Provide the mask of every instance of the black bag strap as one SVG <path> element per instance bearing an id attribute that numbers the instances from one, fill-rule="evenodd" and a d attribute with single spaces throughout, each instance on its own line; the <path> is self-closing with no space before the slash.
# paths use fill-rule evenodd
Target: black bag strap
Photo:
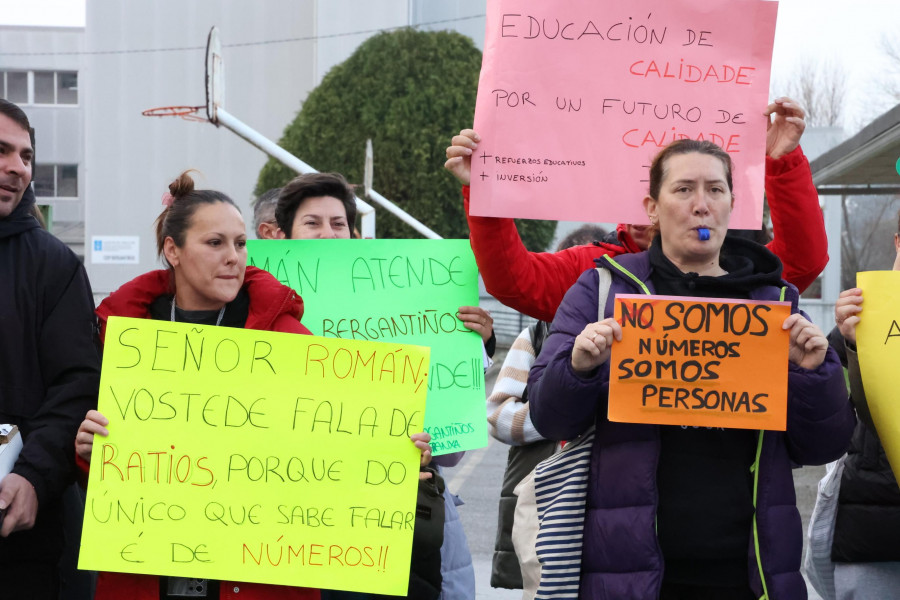
<path id="1" fill-rule="evenodd" d="M 530 329 L 532 346 L 536 357 L 540 352 L 544 341 L 549 333 L 550 323 L 543 321 L 539 321 L 532 325 Z"/>

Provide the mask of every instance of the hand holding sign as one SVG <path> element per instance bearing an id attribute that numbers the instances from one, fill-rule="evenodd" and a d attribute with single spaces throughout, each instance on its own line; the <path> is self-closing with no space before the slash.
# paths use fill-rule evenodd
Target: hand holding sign
<path id="1" fill-rule="evenodd" d="M 799 104 L 787 97 L 782 97 L 769 104 L 764 114 L 768 119 L 771 115 L 775 117 L 767 121 L 766 148 L 766 155 L 774 159 L 780 158 L 794 150 L 799 144 L 800 139 L 805 129 L 805 112 Z"/>
<path id="2" fill-rule="evenodd" d="M 487 344 L 493 333 L 493 319 L 489 311 L 476 306 L 460 306 L 456 317 L 461 321 L 466 328 L 477 333 L 481 336 L 483 342 Z"/>
<path id="3" fill-rule="evenodd" d="M 411 435 L 410 437 L 416 448 L 421 452 L 420 463 L 420 468 L 428 466 L 432 460 L 432 454 L 430 444 L 431 436 L 426 432 L 421 432 Z M 432 474 L 429 472 L 420 472 L 419 477 L 420 480 L 431 478 Z"/>
<path id="4" fill-rule="evenodd" d="M 470 185 L 471 161 L 472 154 L 477 148 L 478 144 L 481 140 L 480 136 L 472 129 L 462 129 L 459 135 L 454 136 L 451 140 L 451 145 L 446 150 L 446 155 L 448 159 L 445 163 L 445 168 L 449 171 L 464 185 Z"/>
<path id="5" fill-rule="evenodd" d="M 797 366 L 811 370 L 817 368 L 824 360 L 828 347 L 828 342 L 820 328 L 806 319 L 799 313 L 794 313 L 784 321 L 782 328 L 790 332 L 790 341 L 789 360 Z"/>
<path id="6" fill-rule="evenodd" d="M 622 340 L 622 326 L 613 318 L 609 318 L 597 323 L 590 323 L 585 328 L 575 339 L 572 354 L 571 362 L 573 370 L 583 374 L 591 371 L 609 360 L 613 342 Z"/>
<path id="7" fill-rule="evenodd" d="M 843 337 L 847 340 L 854 344 L 856 343 L 856 328 L 860 321 L 860 315 L 862 311 L 863 296 L 861 288 L 852 288 L 841 292 L 838 300 L 835 305 L 835 320 Z"/>
<path id="8" fill-rule="evenodd" d="M 89 410 L 79 428 L 76 437 L 75 444 L 76 454 L 83 460 L 89 463 L 91 459 L 93 443 L 95 434 L 102 436 L 108 436 L 108 431 L 106 427 L 109 423 L 108 419 L 97 410 Z"/>

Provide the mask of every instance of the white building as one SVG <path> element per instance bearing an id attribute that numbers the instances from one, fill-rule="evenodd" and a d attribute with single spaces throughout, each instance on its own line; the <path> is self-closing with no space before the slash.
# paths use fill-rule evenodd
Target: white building
<path id="1" fill-rule="evenodd" d="M 36 133 L 36 159 L 34 182 L 38 204 L 44 207 L 54 233 L 72 246 L 77 253 L 83 254 L 85 202 L 85 186 L 84 105 L 81 87 L 81 63 L 85 37 L 84 28 L 2 26 L 0 30 L 0 96 L 18 104 L 26 113 Z"/>

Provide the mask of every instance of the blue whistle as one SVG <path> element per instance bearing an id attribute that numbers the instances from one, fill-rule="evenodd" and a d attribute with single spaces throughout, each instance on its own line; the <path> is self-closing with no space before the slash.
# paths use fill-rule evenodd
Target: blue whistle
<path id="1" fill-rule="evenodd" d="M 708 241 L 710 238 L 710 229 L 703 227 L 697 229 L 698 237 L 700 241 Z"/>

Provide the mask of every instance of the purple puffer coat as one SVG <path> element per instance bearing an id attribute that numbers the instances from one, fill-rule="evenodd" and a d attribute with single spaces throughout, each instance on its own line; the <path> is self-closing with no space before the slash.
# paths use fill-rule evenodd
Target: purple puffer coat
<path id="1" fill-rule="evenodd" d="M 592 269 L 584 273 L 565 296 L 529 378 L 531 417 L 540 434 L 554 440 L 574 439 L 595 421 L 596 433 L 592 453 L 584 532 L 580 598 L 594 600 L 655 600 L 660 594 L 664 564 L 654 528 L 658 497 L 656 475 L 660 446 L 658 426 L 608 422 L 605 416 L 609 374 L 609 362 L 586 380 L 573 372 L 570 361 L 574 339 L 588 323 L 597 321 L 598 274 Z M 802 533 L 790 464 L 824 464 L 841 456 L 848 446 L 856 422 L 844 384 L 841 366 L 833 350 L 829 349 L 824 363 L 812 371 L 789 364 L 787 432 L 761 431 L 753 469 L 755 514 L 747 562 L 752 589 L 758 598 L 772 600 L 805 600 L 808 592 L 800 572 Z M 648 252 L 597 261 L 613 275 L 605 314 L 611 315 L 615 293 L 653 293 Z M 781 289 L 766 285 L 749 294 L 753 300 L 780 300 Z M 796 309 L 797 291 L 791 285 L 788 297 Z"/>

